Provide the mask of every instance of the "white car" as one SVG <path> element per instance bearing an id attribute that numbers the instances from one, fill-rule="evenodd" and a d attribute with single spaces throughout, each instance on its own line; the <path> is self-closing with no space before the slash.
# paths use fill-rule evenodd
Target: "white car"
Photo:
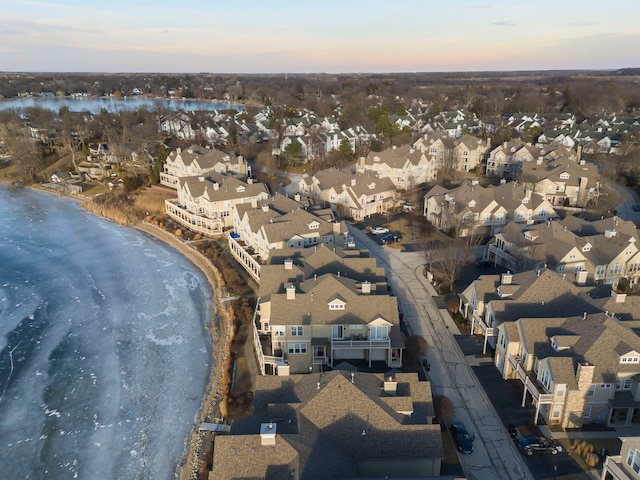
<path id="1" fill-rule="evenodd" d="M 375 227 L 371 229 L 371 233 L 375 235 L 386 234 L 384 233 L 389 233 L 389 229 L 386 227 Z"/>

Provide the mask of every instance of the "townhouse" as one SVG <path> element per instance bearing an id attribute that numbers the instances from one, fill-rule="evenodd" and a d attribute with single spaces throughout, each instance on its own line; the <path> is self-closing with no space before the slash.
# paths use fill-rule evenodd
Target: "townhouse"
<path id="1" fill-rule="evenodd" d="M 522 318 L 513 323 L 499 325 L 495 364 L 505 379 L 519 379 L 523 384 L 523 406 L 529 395 L 536 406 L 536 419 L 541 415 L 548 425 L 559 425 L 563 428 L 580 428 L 589 424 L 607 426 L 627 426 L 640 421 L 640 387 L 638 381 L 640 370 L 640 338 L 637 334 L 640 321 L 621 321 L 605 313 L 589 314 L 585 313 L 578 316 L 542 318 Z"/>
<path id="2" fill-rule="evenodd" d="M 255 182 L 250 178 L 245 181 L 231 175 L 215 172 L 209 172 L 208 176 L 179 177 L 177 185 L 177 198 L 165 200 L 165 206 L 167 214 L 178 223 L 196 232 L 209 236 L 221 235 L 224 229 L 232 228 L 232 212 L 235 205 L 245 203 L 256 205 L 269 197 L 268 188 L 264 184 Z"/>
<path id="3" fill-rule="evenodd" d="M 575 161 L 577 154 L 563 147 L 559 147 L 533 162 L 522 163 L 519 178 L 526 187 L 543 196 L 554 206 L 586 207 L 591 202 L 596 202 L 600 194 L 600 175 L 595 164 L 587 163 L 583 160 Z"/>
<path id="4" fill-rule="evenodd" d="M 390 178 L 380 178 L 364 173 L 353 174 L 349 168 L 343 169 L 331 168 L 317 172 L 314 176 L 304 175 L 298 185 L 298 192 L 310 197 L 317 201 L 322 201 L 330 204 L 332 209 L 340 216 L 349 217 L 357 222 L 373 214 L 380 213 L 385 213 L 394 207 L 396 199 L 396 188 Z"/>
<path id="5" fill-rule="evenodd" d="M 309 203 L 309 198 L 297 194 L 292 199 L 278 194 L 258 204 L 244 203 L 234 205 L 232 216 L 233 220 L 233 233 L 227 236 L 231 253 L 255 280 L 260 282 L 262 264 L 266 263 L 274 249 L 292 249 L 312 247 L 325 244 L 342 246 L 348 243 L 348 230 L 345 223 L 336 221 L 331 209 L 322 209 Z"/>
<path id="6" fill-rule="evenodd" d="M 515 272 L 523 271 L 545 265 L 549 268 L 561 273 L 575 274 L 583 282 L 611 284 L 615 288 L 621 278 L 626 278 L 632 286 L 640 280 L 640 237 L 634 223 L 613 217 L 592 222 L 570 215 L 564 219 L 537 225 L 526 225 L 510 222 L 486 244 L 484 258 Z"/>
<path id="7" fill-rule="evenodd" d="M 493 149 L 489 153 L 486 165 L 486 175 L 491 177 L 506 178 L 515 178 L 517 166 L 525 162 L 534 162 L 540 155 L 540 150 L 529 143 L 526 143 L 517 137 L 507 142 L 504 142 Z"/>
<path id="8" fill-rule="evenodd" d="M 413 147 L 428 156 L 430 160 L 439 168 L 450 174 L 455 171 L 464 172 L 470 172 L 483 165 L 486 153 L 488 152 L 490 145 L 490 138 L 485 141 L 480 138 L 467 134 L 455 137 L 447 135 L 441 132 L 428 133 L 413 143 Z"/>
<path id="9" fill-rule="evenodd" d="M 427 192 L 424 198 L 424 214 L 428 221 L 442 231 L 449 232 L 453 229 L 456 236 L 465 236 L 473 234 L 488 234 L 492 235 L 499 230 L 509 221 L 528 223 L 544 221 L 558 216 L 549 202 L 539 195 L 533 193 L 522 185 L 515 182 L 503 183 L 497 186 L 483 187 L 476 182 L 472 181 L 450 190 L 438 185 Z"/>
<path id="10" fill-rule="evenodd" d="M 395 147 L 379 152 L 371 152 L 365 157 L 360 157 L 355 168 L 356 173 L 371 173 L 379 178 L 390 178 L 397 189 L 407 190 L 421 184 L 434 181 L 437 177 L 437 166 L 433 156 L 428 156 L 423 152 L 407 145 Z"/>
<path id="11" fill-rule="evenodd" d="M 256 324 L 263 335 L 268 335 L 266 349 L 270 354 L 268 358 L 262 358 L 261 363 L 275 364 L 275 372 L 279 375 L 322 370 L 323 364 L 333 367 L 344 361 L 365 361 L 371 368 L 372 362 L 380 362 L 390 368 L 402 366 L 404 342 L 400 328 L 397 298 L 389 295 L 385 286 L 362 278 L 372 277 L 370 273 L 345 277 L 344 270 L 301 279 L 296 278 L 295 282 L 269 282 L 271 293 L 264 287 L 258 302 Z M 294 274 L 293 259 L 287 259 L 281 266 L 284 276 Z"/>
<path id="12" fill-rule="evenodd" d="M 212 172 L 227 173 L 243 176 L 251 176 L 251 169 L 242 156 L 236 156 L 235 154 L 224 152 L 214 148 L 213 149 L 202 147 L 198 145 L 194 145 L 184 150 L 178 148 L 174 151 L 169 153 L 163 166 L 163 172 L 160 172 L 160 184 L 177 189 L 180 177 L 199 176 L 206 175 Z"/>
<path id="13" fill-rule="evenodd" d="M 241 478 L 278 478 L 316 480 L 331 478 L 394 477 L 438 477 L 444 454 L 440 426 L 432 424 L 434 410 L 430 383 L 419 379 L 416 373 L 394 373 L 378 374 L 335 370 L 328 372 L 302 375 L 257 377 L 255 383 L 254 413 L 250 416 L 236 420 L 232 423 L 229 435 L 216 435 L 215 440 L 212 475 L 221 480 Z"/>
<path id="14" fill-rule="evenodd" d="M 611 290 L 610 286 L 600 286 L 586 285 L 562 274 L 543 268 L 539 269 L 513 274 L 509 272 L 499 275 L 483 275 L 473 282 L 462 292 L 461 297 L 464 315 L 471 325 L 471 334 L 482 334 L 485 352 L 487 347 L 496 348 L 497 329 L 501 324 L 515 321 L 523 317 L 547 317 L 570 316 L 602 312 L 602 307 L 594 303 L 593 298 L 607 296 Z"/>
<path id="15" fill-rule="evenodd" d="M 611 456 L 607 456 L 603 465 L 600 480 L 640 480 L 640 437 L 635 436 L 631 437 L 619 437 L 622 443 L 619 455 Z"/>

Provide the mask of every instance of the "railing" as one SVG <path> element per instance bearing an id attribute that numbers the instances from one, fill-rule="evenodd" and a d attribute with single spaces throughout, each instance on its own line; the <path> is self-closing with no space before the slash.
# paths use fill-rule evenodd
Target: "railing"
<path id="1" fill-rule="evenodd" d="M 263 355 L 264 363 L 267 364 L 277 365 L 285 362 L 284 357 L 273 356 Z"/>
<path id="2" fill-rule="evenodd" d="M 313 364 L 320 364 L 324 365 L 327 364 L 328 360 L 328 357 L 324 356 L 314 356 L 313 359 Z"/>
<path id="3" fill-rule="evenodd" d="M 607 472 L 613 476 L 615 480 L 625 480 L 633 478 L 618 464 L 622 464 L 622 458 L 619 454 L 618 456 L 607 456 L 607 457 L 603 466 L 603 473 Z"/>
<path id="4" fill-rule="evenodd" d="M 222 222 L 218 220 L 213 220 L 206 217 L 194 214 L 181 207 L 176 204 L 177 199 L 165 200 L 166 213 L 174 220 L 178 223 L 196 232 L 198 232 L 208 236 L 217 236 L 222 234 Z"/>
<path id="5" fill-rule="evenodd" d="M 332 339 L 332 345 L 333 349 L 346 349 L 369 348 L 390 348 L 390 339 L 345 339 L 347 340 Z"/>
<path id="6" fill-rule="evenodd" d="M 162 172 L 160 172 L 160 183 L 163 185 L 174 188 L 177 188 L 178 184 L 178 177 L 177 177 L 173 175 Z"/>
<path id="7" fill-rule="evenodd" d="M 227 235 L 228 241 L 232 255 L 243 267 L 251 276 L 256 282 L 260 283 L 260 276 L 261 266 L 259 262 L 240 245 L 231 235 Z"/>
<path id="8" fill-rule="evenodd" d="M 494 245 L 489 245 L 489 252 L 494 254 L 494 255 L 507 261 L 511 265 L 507 265 L 507 267 L 512 266 L 513 269 L 515 266 L 516 258 L 507 253 L 503 250 L 499 248 Z"/>
<path id="9" fill-rule="evenodd" d="M 508 355 L 508 361 L 513 368 L 516 374 L 526 389 L 533 396 L 534 403 L 541 404 L 549 404 L 553 403 L 553 395 L 549 394 L 541 393 L 536 383 L 533 382 L 522 364 L 522 360 L 520 356 Z"/>

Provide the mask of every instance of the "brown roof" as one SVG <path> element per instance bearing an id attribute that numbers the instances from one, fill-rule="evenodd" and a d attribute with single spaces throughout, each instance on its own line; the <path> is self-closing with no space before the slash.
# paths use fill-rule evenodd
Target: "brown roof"
<path id="1" fill-rule="evenodd" d="M 213 473 L 216 479 L 249 478 L 288 478 L 301 479 L 354 478 L 358 459 L 440 459 L 444 456 L 439 425 L 428 424 L 433 412 L 430 383 L 419 381 L 417 374 L 395 374 L 397 385 L 397 396 L 389 396 L 382 388 L 385 375 L 356 372 L 352 381 L 348 372 L 332 371 L 319 374 L 284 376 L 266 376 L 256 378 L 255 407 L 253 416 L 234 421 L 229 436 L 215 438 Z M 278 433 L 275 446 L 261 446 L 259 437 L 260 425 L 273 421 Z M 412 415 L 400 413 L 398 409 L 411 408 Z"/>

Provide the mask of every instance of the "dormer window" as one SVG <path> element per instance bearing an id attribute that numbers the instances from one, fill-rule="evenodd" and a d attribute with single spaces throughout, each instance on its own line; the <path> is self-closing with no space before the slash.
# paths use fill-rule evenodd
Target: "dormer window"
<path id="1" fill-rule="evenodd" d="M 374 189 L 376 186 L 375 182 L 372 182 L 372 183 L 368 185 L 369 190 L 370 189 Z"/>
<path id="2" fill-rule="evenodd" d="M 591 250 L 591 245 L 588 243 L 584 245 L 582 249 L 583 252 L 587 252 Z"/>
<path id="3" fill-rule="evenodd" d="M 470 209 L 471 208 L 475 207 L 476 203 L 476 201 L 475 200 L 471 200 L 468 205 L 469 205 Z"/>
<path id="4" fill-rule="evenodd" d="M 569 179 L 570 175 L 568 174 L 570 173 L 564 172 L 559 175 L 559 178 L 565 180 Z"/>
<path id="5" fill-rule="evenodd" d="M 314 221 L 307 225 L 310 230 L 314 230 L 319 228 L 319 222 L 315 221 Z"/>
<path id="6" fill-rule="evenodd" d="M 240 193 L 245 191 L 245 187 L 241 185 L 236 188 L 236 190 L 239 194 Z"/>
<path id="7" fill-rule="evenodd" d="M 640 356 L 636 353 L 634 352 L 620 357 L 620 364 L 636 364 L 640 363 Z"/>
<path id="8" fill-rule="evenodd" d="M 343 301 L 339 299 L 335 299 L 328 303 L 329 309 L 330 310 L 344 310 L 346 307 L 346 302 Z"/>

